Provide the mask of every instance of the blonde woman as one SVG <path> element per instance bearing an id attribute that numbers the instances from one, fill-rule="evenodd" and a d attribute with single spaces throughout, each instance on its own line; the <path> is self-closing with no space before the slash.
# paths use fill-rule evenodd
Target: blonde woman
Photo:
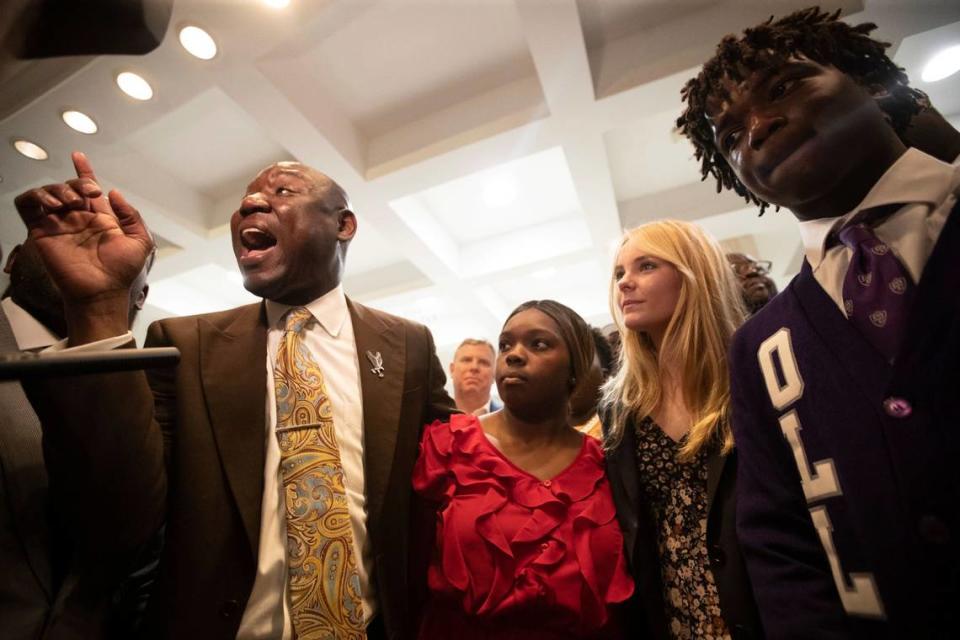
<path id="1" fill-rule="evenodd" d="M 612 313 L 622 338 L 619 372 L 604 386 L 603 419 L 608 471 L 621 525 L 650 636 L 658 638 L 750 638 L 763 636 L 747 576 L 736 544 L 734 511 L 735 451 L 729 424 L 729 387 L 726 354 L 732 334 L 745 318 L 739 286 L 718 244 L 696 225 L 677 221 L 657 221 L 626 232 L 615 260 L 610 295 Z"/>

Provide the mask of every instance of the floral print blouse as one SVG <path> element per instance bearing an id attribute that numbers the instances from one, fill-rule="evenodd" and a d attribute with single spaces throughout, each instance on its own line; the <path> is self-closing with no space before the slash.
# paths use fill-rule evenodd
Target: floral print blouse
<path id="1" fill-rule="evenodd" d="M 706 541 L 707 512 L 706 471 L 706 452 L 702 451 L 692 462 L 679 462 L 676 457 L 683 443 L 672 440 L 649 416 L 635 424 L 638 445 L 636 453 L 641 485 L 656 525 L 665 611 L 672 638 L 682 639 L 727 640 L 730 636 L 720 610 L 718 593 L 710 567 Z"/>

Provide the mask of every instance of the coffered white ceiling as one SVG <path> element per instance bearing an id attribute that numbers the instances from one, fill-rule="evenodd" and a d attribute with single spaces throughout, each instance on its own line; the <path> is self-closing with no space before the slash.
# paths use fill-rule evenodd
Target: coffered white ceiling
<path id="1" fill-rule="evenodd" d="M 361 226 L 349 253 L 345 289 L 354 299 L 428 324 L 445 362 L 464 336 L 495 338 L 507 313 L 525 299 L 551 297 L 571 305 L 595 325 L 609 322 L 607 300 L 611 250 L 623 229 L 659 217 L 698 220 L 730 248 L 773 260 L 776 280 L 785 285 L 802 259 L 795 224 L 786 211 L 758 218 L 741 200 L 701 182 L 689 145 L 673 132 L 681 87 L 725 33 L 808 5 L 811 0 L 293 0 L 285 10 L 271 9 L 261 0 L 176 0 L 169 33 L 159 48 L 145 57 L 119 56 L 34 62 L 3 68 L 0 104 L 0 199 L 8 204 L 0 220 L 0 242 L 6 252 L 25 235 L 12 207 L 12 198 L 23 189 L 70 177 L 69 151 L 86 150 L 103 182 L 124 191 L 161 239 L 162 251 L 152 275 L 150 300 L 136 332 L 157 317 L 226 308 L 250 300 L 236 271 L 226 224 L 250 178 L 270 162 L 293 158 L 325 171 L 348 189 Z M 960 41 L 960 4 L 951 1 L 839 0 L 823 4 L 842 9 L 850 21 L 877 21 L 880 37 L 895 43 L 896 58 L 943 112 L 960 124 L 960 74 L 929 87 L 920 81 L 920 67 L 937 48 Z M 210 62 L 192 58 L 177 43 L 177 28 L 188 23 L 208 29 L 220 47 Z M 113 78 L 122 70 L 135 70 L 154 84 L 155 99 L 139 103 L 118 92 Z M 93 116 L 101 131 L 89 137 L 66 128 L 58 114 L 69 107 Z M 39 163 L 18 155 L 8 141 L 25 137 L 45 147 L 51 159 Z"/>

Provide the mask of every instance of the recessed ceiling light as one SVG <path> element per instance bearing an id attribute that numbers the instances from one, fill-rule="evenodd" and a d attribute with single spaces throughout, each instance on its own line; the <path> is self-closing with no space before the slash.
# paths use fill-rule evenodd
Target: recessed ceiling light
<path id="1" fill-rule="evenodd" d="M 117 85 L 124 93 L 133 98 L 140 101 L 145 101 L 151 99 L 154 94 L 152 87 L 142 76 L 132 72 L 122 72 L 117 76 L 116 81 Z"/>
<path id="2" fill-rule="evenodd" d="M 960 45 L 956 45 L 942 50 L 936 54 L 928 61 L 923 70 L 921 76 L 922 80 L 926 82 L 935 82 L 947 78 L 960 70 Z"/>
<path id="3" fill-rule="evenodd" d="M 98 131 L 98 127 L 95 121 L 87 115 L 79 111 L 73 110 L 67 110 L 62 113 L 62 119 L 69 127 L 83 134 L 93 134 Z"/>
<path id="4" fill-rule="evenodd" d="M 512 178 L 506 177 L 502 177 L 490 181 L 485 186 L 482 193 L 483 200 L 488 206 L 496 208 L 504 207 L 514 202 L 518 196 L 516 182 Z"/>
<path id="5" fill-rule="evenodd" d="M 290 4 L 290 0 L 264 0 L 265 4 L 266 4 L 272 8 L 279 9 L 285 8 Z"/>
<path id="6" fill-rule="evenodd" d="M 28 158 L 35 160 L 45 160 L 48 158 L 48 154 L 46 150 L 33 142 L 23 139 L 17 139 L 13 141 L 13 145 L 17 151 Z"/>
<path id="7" fill-rule="evenodd" d="M 179 39 L 182 45 L 191 55 L 204 60 L 212 59 L 217 53 L 217 45 L 211 36 L 207 32 L 200 28 L 195 26 L 186 26 L 179 31 Z"/>

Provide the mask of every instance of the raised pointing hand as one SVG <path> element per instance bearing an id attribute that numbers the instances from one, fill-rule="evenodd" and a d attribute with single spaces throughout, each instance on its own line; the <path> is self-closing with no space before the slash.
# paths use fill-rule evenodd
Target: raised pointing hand
<path id="1" fill-rule="evenodd" d="M 77 177 L 66 182 L 29 190 L 15 199 L 15 205 L 28 230 L 29 238 L 35 243 L 51 277 L 61 291 L 69 320 L 89 314 L 121 316 L 125 327 L 130 285 L 142 269 L 153 247 L 153 242 L 139 213 L 114 189 L 105 198 L 91 166 L 84 153 L 74 152 L 72 157 Z"/>

